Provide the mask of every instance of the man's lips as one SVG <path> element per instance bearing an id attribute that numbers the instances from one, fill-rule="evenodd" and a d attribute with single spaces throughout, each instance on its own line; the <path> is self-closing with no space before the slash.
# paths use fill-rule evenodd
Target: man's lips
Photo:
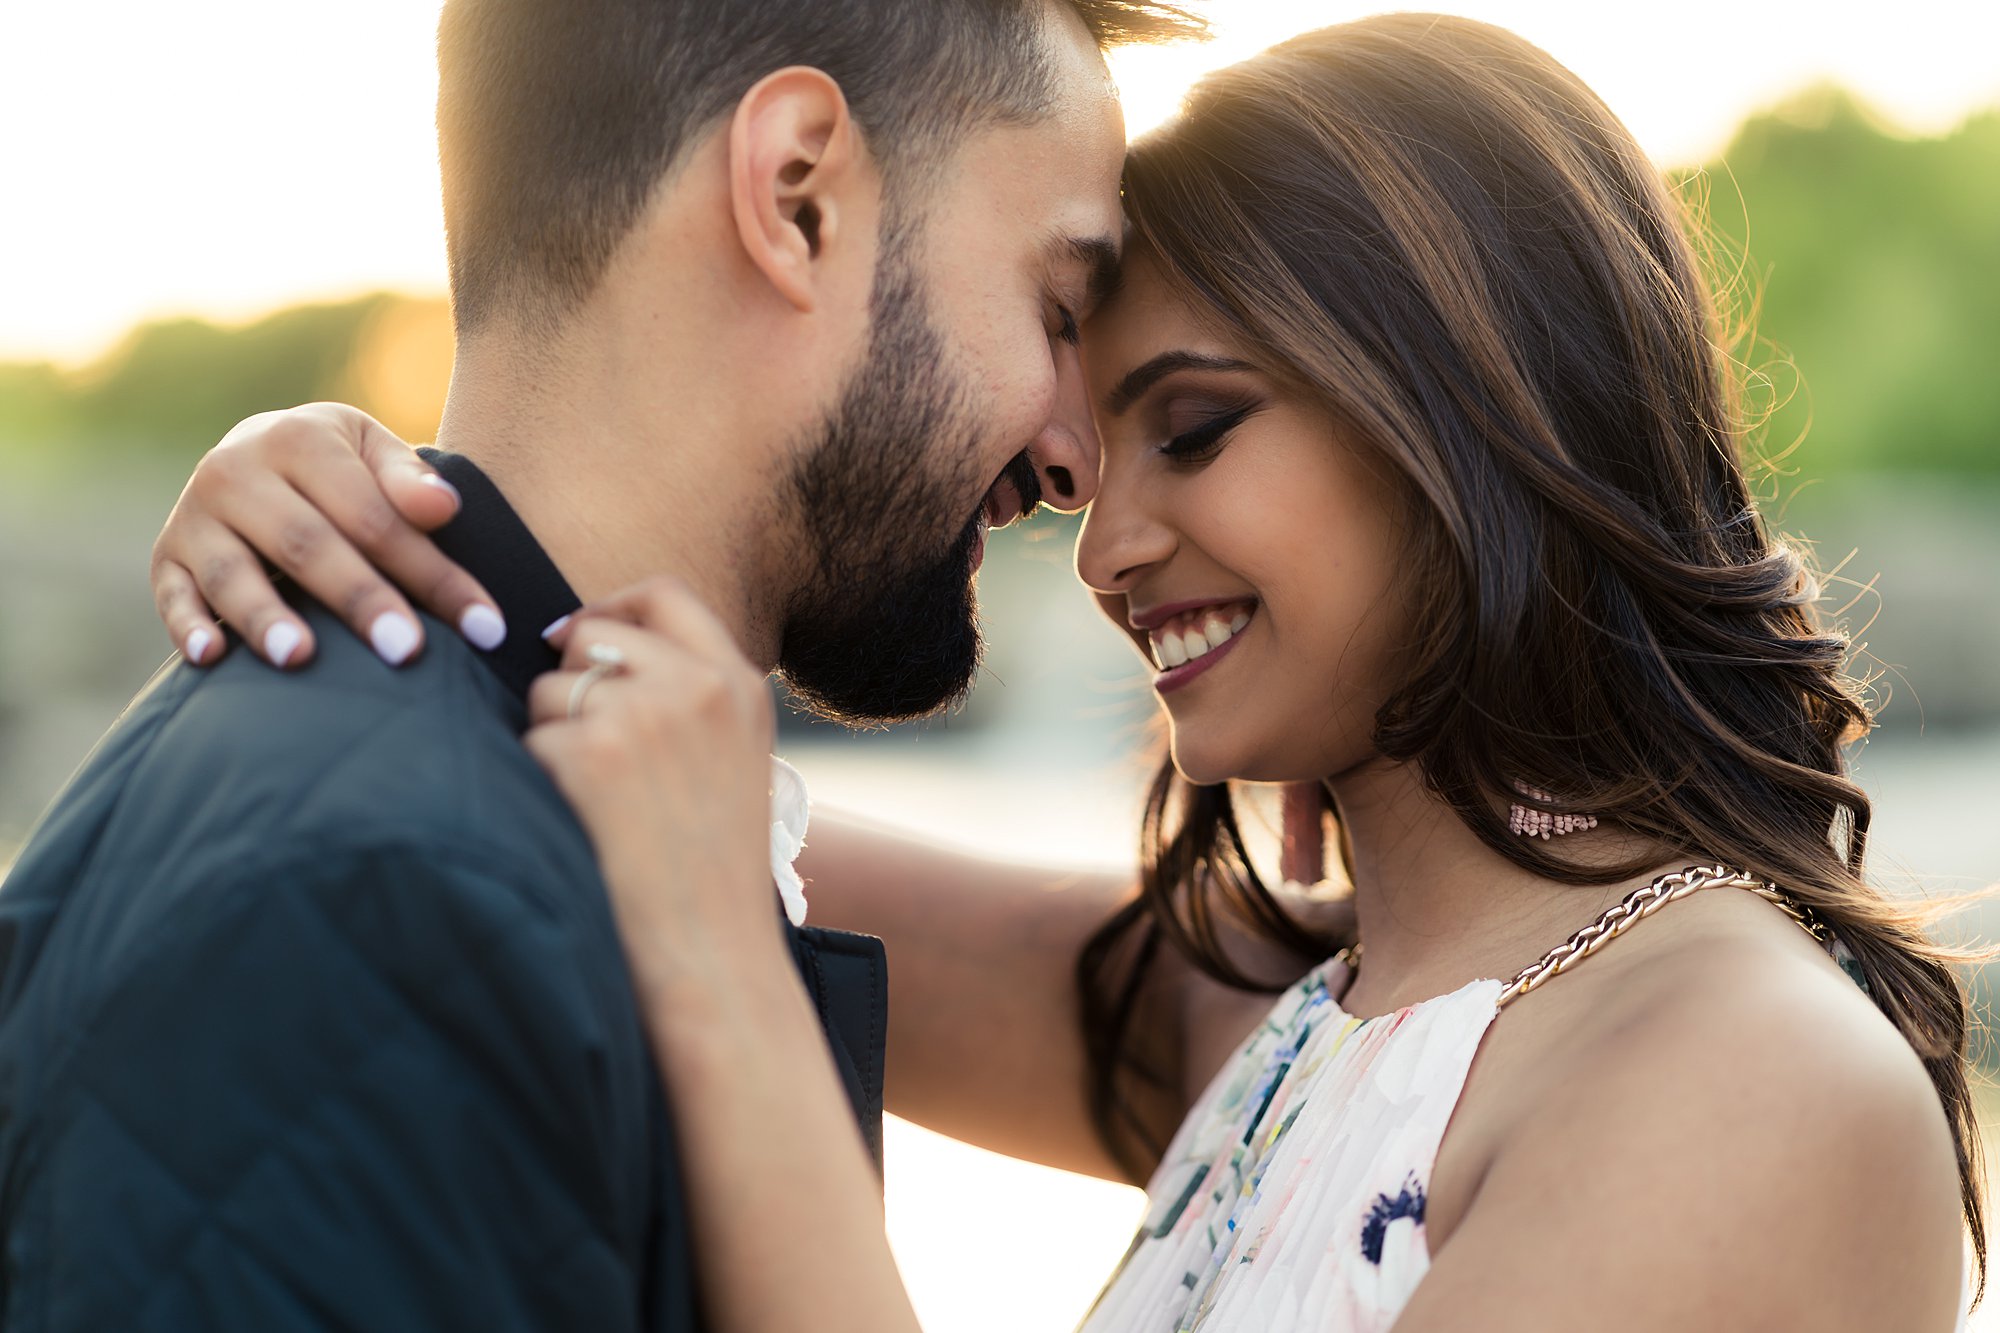
<path id="1" fill-rule="evenodd" d="M 974 519 L 977 535 L 971 566 L 976 571 L 982 564 L 989 530 L 1005 527 L 1032 512 L 1040 504 L 1040 492 L 1034 475 L 1023 458 L 1017 458 L 994 482 L 987 492 Z M 1016 480 L 1017 475 L 1025 479 L 1025 486 Z"/>
<path id="2" fill-rule="evenodd" d="M 994 483 L 984 498 L 981 511 L 987 528 L 1001 528 L 1024 516 L 1027 508 L 1023 497 L 1012 481 L 1003 476 Z"/>

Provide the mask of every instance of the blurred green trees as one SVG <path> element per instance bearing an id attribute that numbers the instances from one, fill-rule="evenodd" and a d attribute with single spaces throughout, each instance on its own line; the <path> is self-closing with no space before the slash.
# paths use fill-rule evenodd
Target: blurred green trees
<path id="1" fill-rule="evenodd" d="M 188 318 L 142 325 L 95 363 L 73 372 L 42 364 L 0 365 L 0 455 L 60 465 L 65 455 L 97 463 L 136 453 L 194 458 L 245 415 L 323 398 L 354 400 L 422 439 L 434 431 L 452 355 L 448 315 L 442 302 L 382 293 L 340 303 L 294 306 L 238 328 Z M 402 370 L 424 381 L 412 413 L 408 385 Z"/>
<path id="2" fill-rule="evenodd" d="M 1678 176 L 1707 197 L 1708 221 L 1728 300 L 1754 310 L 1757 342 L 1742 354 L 1769 375 L 1767 448 L 1775 453 L 1804 440 L 1783 466 L 1808 478 L 1862 472 L 2000 473 L 2000 111 L 1983 113 L 1944 138 L 1912 139 L 1893 132 L 1840 90 L 1822 87 L 1745 123 L 1720 162 Z M 65 455 L 94 461 L 126 451 L 192 459 L 245 414 L 330 396 L 356 401 L 413 438 L 430 437 L 450 364 L 450 325 L 442 303 L 381 294 L 346 303 L 296 307 L 240 329 L 184 320 L 142 326 L 98 363 L 75 372 L 44 365 L 0 365 L 0 453 L 60 465 Z"/>
<path id="3" fill-rule="evenodd" d="M 1979 114 L 1946 138 L 1912 139 L 1895 134 L 1839 88 L 1818 88 L 1744 124 L 1720 162 L 1700 172 L 1718 259 L 1736 304 L 1751 307 L 1758 342 L 1742 354 L 1770 374 L 1773 402 L 1765 443 L 1774 452 L 1803 440 L 1784 466 L 1811 478 L 1854 471 L 2000 473 L 2000 110 Z"/>

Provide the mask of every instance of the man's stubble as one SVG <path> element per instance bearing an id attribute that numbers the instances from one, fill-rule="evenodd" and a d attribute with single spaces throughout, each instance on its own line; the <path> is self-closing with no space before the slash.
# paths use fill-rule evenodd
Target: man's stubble
<path id="1" fill-rule="evenodd" d="M 979 539 L 977 517 L 987 479 L 978 476 L 980 434 L 968 392 L 949 367 L 946 342 L 931 316 L 908 228 L 887 231 L 871 294 L 871 332 L 866 356 L 792 472 L 790 489 L 812 567 L 790 603 L 783 627 L 777 670 L 796 697 L 822 716 L 852 724 L 889 722 L 922 716 L 963 701 L 975 678 L 983 649 L 973 589 L 973 558 Z M 1035 485 L 1032 469 L 1020 458 L 1008 470 L 1028 497 Z"/>

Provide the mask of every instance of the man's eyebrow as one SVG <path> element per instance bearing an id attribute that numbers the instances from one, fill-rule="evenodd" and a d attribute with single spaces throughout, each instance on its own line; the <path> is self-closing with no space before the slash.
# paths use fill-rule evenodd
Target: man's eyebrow
<path id="1" fill-rule="evenodd" d="M 1187 369 L 1218 371 L 1255 371 L 1256 367 L 1240 360 L 1186 350 L 1174 350 L 1157 355 L 1125 375 L 1105 396 L 1104 406 L 1109 415 L 1122 415 L 1153 385 L 1170 374 Z"/>
<path id="2" fill-rule="evenodd" d="M 1095 309 L 1111 296 L 1119 286 L 1121 257 L 1117 242 L 1106 236 L 1089 237 L 1065 236 L 1057 244 L 1065 258 L 1082 263 L 1087 269 L 1085 304 L 1087 309 Z"/>

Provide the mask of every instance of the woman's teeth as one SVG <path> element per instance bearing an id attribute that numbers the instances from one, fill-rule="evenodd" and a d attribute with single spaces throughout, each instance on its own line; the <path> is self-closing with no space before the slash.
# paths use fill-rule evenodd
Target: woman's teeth
<path id="1" fill-rule="evenodd" d="M 1214 607 L 1178 618 L 1150 633 L 1150 644 L 1156 665 L 1162 670 L 1169 670 L 1195 660 L 1220 647 L 1248 624 L 1252 614 L 1248 608 Z"/>

